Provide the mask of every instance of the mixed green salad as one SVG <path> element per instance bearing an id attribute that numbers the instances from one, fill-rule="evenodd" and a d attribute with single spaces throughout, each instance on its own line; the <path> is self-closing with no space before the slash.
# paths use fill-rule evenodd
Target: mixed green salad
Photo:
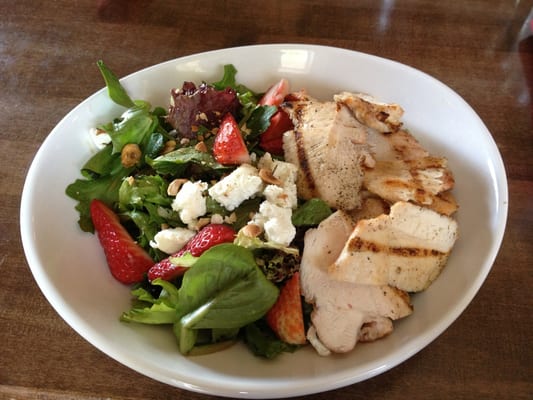
<path id="1" fill-rule="evenodd" d="M 243 164 L 220 163 L 213 152 L 222 117 L 230 113 L 237 123 L 249 156 L 247 164 L 259 171 L 259 164 L 283 165 L 283 154 L 260 144 L 279 109 L 277 105 L 263 103 L 264 93 L 254 91 L 237 81 L 237 69 L 232 65 L 224 65 L 219 81 L 199 83 L 184 82 L 182 87 L 170 90 L 170 106 L 154 106 L 145 100 L 132 99 L 115 75 L 103 62 L 98 62 L 110 99 L 124 108 L 123 114 L 94 128 L 94 134 L 100 138 L 105 137 L 101 148 L 90 157 L 81 168 L 82 177 L 66 187 L 66 194 L 76 201 L 80 228 L 87 232 L 95 232 L 90 203 L 96 199 L 107 205 L 120 218 L 120 222 L 139 246 L 157 263 L 167 260 L 186 269 L 184 273 L 169 280 L 144 278 L 132 285 L 132 306 L 120 316 L 120 321 L 147 324 L 166 324 L 176 337 L 179 350 L 184 354 L 202 354 L 222 349 L 238 341 L 244 341 L 257 356 L 272 358 L 283 352 L 293 351 L 301 346 L 284 342 L 271 328 L 265 319 L 266 312 L 277 300 L 282 286 L 298 271 L 304 232 L 330 215 L 332 210 L 320 199 L 298 200 L 289 209 L 290 225 L 294 232 L 289 243 L 273 239 L 263 232 L 252 236 L 243 234 L 245 228 L 262 215 L 262 227 L 270 223 L 273 229 L 277 229 L 275 220 L 268 221 L 268 213 L 263 210 L 266 195 L 261 189 L 229 206 L 211 188 L 241 168 Z M 189 231 L 191 236 L 205 225 L 215 221 L 230 226 L 236 233 L 233 243 L 218 244 L 199 256 L 176 253 L 158 245 L 158 234 L 163 231 L 178 230 Z M 176 207 L 176 193 L 169 189 L 177 182 L 203 183 L 202 202 L 205 206 L 200 215 L 192 216 L 183 212 L 186 206 Z M 307 306 L 302 299 L 303 316 L 307 318 Z"/>

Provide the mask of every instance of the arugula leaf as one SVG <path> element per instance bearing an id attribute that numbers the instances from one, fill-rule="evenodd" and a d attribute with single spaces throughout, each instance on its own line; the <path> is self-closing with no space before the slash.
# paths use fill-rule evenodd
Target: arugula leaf
<path id="1" fill-rule="evenodd" d="M 173 200 L 168 196 L 167 191 L 168 184 L 160 175 L 141 175 L 124 181 L 119 190 L 119 198 L 120 208 L 125 209 L 138 208 L 142 208 L 146 202 L 165 206 L 170 206 Z"/>
<path id="2" fill-rule="evenodd" d="M 90 202 L 94 199 L 99 199 L 109 205 L 115 204 L 118 200 L 118 192 L 124 178 L 129 175 L 130 169 L 123 168 L 113 175 L 108 175 L 91 180 L 77 179 L 66 187 L 65 193 L 70 197 L 78 201 L 78 203 L 75 208 L 79 213 L 79 218 L 78 223 L 81 229 L 86 232 L 94 232 L 94 227 L 92 223 L 90 212 Z"/>
<path id="3" fill-rule="evenodd" d="M 121 84 L 119 80 L 110 69 L 106 66 L 102 60 L 97 61 L 97 65 L 105 81 L 107 88 L 109 97 L 116 103 L 125 107 L 133 107 L 135 104 L 131 99 Z"/>
<path id="4" fill-rule="evenodd" d="M 117 154 L 113 154 L 112 149 L 112 145 L 109 144 L 93 155 L 83 166 L 81 170 L 82 175 L 90 179 L 108 175 L 112 175 L 120 171 L 123 167 L 121 163 L 120 156 Z"/>
<path id="5" fill-rule="evenodd" d="M 119 153 L 126 144 L 132 143 L 140 145 L 148 141 L 150 134 L 155 131 L 159 123 L 158 118 L 152 115 L 146 106 L 141 107 L 135 106 L 125 111 L 117 121 L 110 125 L 106 125 L 101 127 L 109 134 L 112 140 L 113 148 L 113 153 Z"/>
<path id="6" fill-rule="evenodd" d="M 178 214 L 173 212 L 170 207 L 173 200 L 167 194 L 168 183 L 160 176 L 156 175 L 143 175 L 133 178 L 131 177 L 123 181 L 119 189 L 118 209 L 126 215 L 130 217 L 139 230 L 139 234 L 137 238 L 138 243 L 143 247 L 147 247 L 151 255 L 156 259 L 160 259 L 163 256 L 157 250 L 148 246 L 150 242 L 161 228 L 162 223 L 169 223 L 168 217 L 181 224 Z M 165 212 L 161 213 L 163 207 Z"/>

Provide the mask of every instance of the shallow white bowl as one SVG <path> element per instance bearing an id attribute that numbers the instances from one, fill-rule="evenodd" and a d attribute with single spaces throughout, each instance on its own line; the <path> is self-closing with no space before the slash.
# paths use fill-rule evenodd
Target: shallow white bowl
<path id="1" fill-rule="evenodd" d="M 120 323 L 118 318 L 130 305 L 129 289 L 114 280 L 108 271 L 102 250 L 95 236 L 79 231 L 74 201 L 63 194 L 66 186 L 80 176 L 78 171 L 92 151 L 88 134 L 89 129 L 120 114 L 122 109 L 112 103 L 103 88 L 70 112 L 52 131 L 40 148 L 29 170 L 23 191 L 20 216 L 22 240 L 29 266 L 44 295 L 64 320 L 83 337 L 100 350 L 121 363 L 149 377 L 180 388 L 223 396 L 253 398 L 298 396 L 333 389 L 371 378 L 399 364 L 423 348 L 443 332 L 464 310 L 478 291 L 490 270 L 501 243 L 506 223 L 508 198 L 506 175 L 500 154 L 487 128 L 468 104 L 447 86 L 416 69 L 382 58 L 343 49 L 310 45 L 282 44 L 234 48 L 193 55 L 166 62 L 143 70 L 124 78 L 122 82 L 133 98 L 149 100 L 154 105 L 167 106 L 170 89 L 181 85 L 185 80 L 197 82 L 218 80 L 224 64 L 233 63 L 238 70 L 238 81 L 260 92 L 281 77 L 289 78 L 293 90 L 305 88 L 314 96 L 326 100 L 341 90 L 366 92 L 385 102 L 397 102 L 405 108 L 404 124 L 432 153 L 446 156 L 456 179 L 455 193 L 460 205 L 458 216 L 461 234 L 447 266 L 437 281 L 426 292 L 413 296 L 414 314 L 395 324 L 395 332 L 387 338 L 371 344 L 358 345 L 351 354 L 321 358 L 310 347 L 271 361 L 255 358 L 240 344 L 220 353 L 187 359 L 179 354 L 171 331 L 164 328 Z M 112 60 L 104 60 L 112 68 Z"/>

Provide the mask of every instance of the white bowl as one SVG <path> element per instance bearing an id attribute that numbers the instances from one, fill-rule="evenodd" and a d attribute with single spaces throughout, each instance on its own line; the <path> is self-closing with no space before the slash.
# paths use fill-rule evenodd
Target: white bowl
<path id="1" fill-rule="evenodd" d="M 120 323 L 119 315 L 130 306 L 129 288 L 115 281 L 108 271 L 102 250 L 95 236 L 79 231 L 74 201 L 65 195 L 66 186 L 80 176 L 79 170 L 92 151 L 88 134 L 89 129 L 120 114 L 121 109 L 110 101 L 104 88 L 73 109 L 53 130 L 41 146 L 29 170 L 22 195 L 20 220 L 23 245 L 30 268 L 44 295 L 63 319 L 83 337 L 97 348 L 126 366 L 154 379 L 183 389 L 223 396 L 250 398 L 276 398 L 310 394 L 349 385 L 375 376 L 406 360 L 439 336 L 466 308 L 479 289 L 490 270 L 501 243 L 506 223 L 508 198 L 506 175 L 500 154 L 488 130 L 474 111 L 459 95 L 437 80 L 413 68 L 382 58 L 343 49 L 309 45 L 281 44 L 233 48 L 188 56 L 150 67 L 125 78 L 121 81 L 133 98 L 149 100 L 154 105 L 167 106 L 170 89 L 181 85 L 185 80 L 197 82 L 218 80 L 224 64 L 233 63 L 238 70 L 238 81 L 260 92 L 280 78 L 287 77 L 293 90 L 305 88 L 314 96 L 326 100 L 340 90 L 367 92 L 383 101 L 399 103 L 405 109 L 404 124 L 433 154 L 446 156 L 456 179 L 455 194 L 460 204 L 458 219 L 461 234 L 447 266 L 439 278 L 428 290 L 413 297 L 414 314 L 396 324 L 392 335 L 375 343 L 358 345 L 352 353 L 340 356 L 320 357 L 309 347 L 269 362 L 253 356 L 244 346 L 238 345 L 217 354 L 186 358 L 179 354 L 171 331 L 167 328 Z M 104 60 L 112 68 L 112 60 Z"/>

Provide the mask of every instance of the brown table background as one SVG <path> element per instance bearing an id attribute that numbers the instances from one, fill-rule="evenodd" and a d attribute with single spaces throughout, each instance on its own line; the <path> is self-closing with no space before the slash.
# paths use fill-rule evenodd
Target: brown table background
<path id="1" fill-rule="evenodd" d="M 506 164 L 510 195 L 509 219 L 503 245 L 488 279 L 465 313 L 439 338 L 405 363 L 371 380 L 330 392 L 307 397 L 315 399 L 520 399 L 533 398 L 532 303 L 533 233 L 533 131 L 532 126 L 533 38 L 519 46 L 520 30 L 532 7 L 532 1 L 493 0 L 407 1 L 171 1 L 114 0 L 0 1 L 0 399 L 198 399 L 210 397 L 175 389 L 135 373 L 96 350 L 64 323 L 47 302 L 34 281 L 23 254 L 19 230 L 19 205 L 24 178 L 32 159 L 45 137 L 68 111 L 104 85 L 94 62 L 104 58 L 120 77 L 159 62 L 194 53 L 233 46 L 268 43 L 301 43 L 330 45 L 370 53 L 414 66 L 444 82 L 466 99 L 480 115 L 495 138 Z"/>

